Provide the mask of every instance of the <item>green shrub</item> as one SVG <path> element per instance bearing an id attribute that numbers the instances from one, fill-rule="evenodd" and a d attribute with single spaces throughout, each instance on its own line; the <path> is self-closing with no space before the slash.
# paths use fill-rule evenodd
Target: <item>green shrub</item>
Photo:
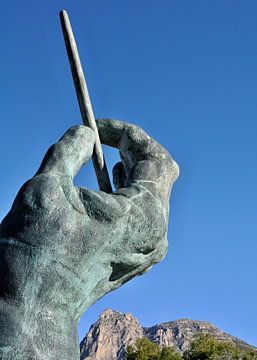
<path id="1" fill-rule="evenodd" d="M 163 347 L 159 356 L 158 360 L 181 360 L 183 359 L 181 355 L 176 351 L 173 348 L 169 347 Z"/>
<path id="2" fill-rule="evenodd" d="M 245 348 L 243 349 L 236 344 L 225 341 L 217 340 L 213 336 L 206 334 L 200 334 L 191 344 L 189 350 L 185 352 L 183 356 L 170 347 L 164 347 L 162 348 L 158 345 L 145 338 L 139 339 L 136 342 L 134 346 L 128 346 L 126 353 L 126 360 L 257 360 L 257 353 L 253 350 Z"/>
<path id="3" fill-rule="evenodd" d="M 190 347 L 188 351 L 184 353 L 184 359 L 187 360 L 249 360 L 257 360 L 257 354 L 253 350 L 243 349 L 236 345 L 232 343 L 215 339 L 214 337 L 207 334 L 201 334 L 197 339 L 192 342 Z"/>
<path id="4" fill-rule="evenodd" d="M 156 344 L 145 338 L 142 338 L 137 340 L 134 346 L 128 346 L 126 352 L 126 360 L 181 360 L 183 359 L 181 355 L 174 350 L 174 349 L 167 347 L 162 348 Z"/>

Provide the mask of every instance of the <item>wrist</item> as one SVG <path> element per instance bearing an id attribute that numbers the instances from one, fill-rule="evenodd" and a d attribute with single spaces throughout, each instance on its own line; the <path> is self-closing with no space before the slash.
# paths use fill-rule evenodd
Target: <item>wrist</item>
<path id="1" fill-rule="evenodd" d="M 55 360 L 58 358 L 65 360 L 79 360 L 79 348 L 77 330 L 77 324 L 67 311 L 55 311 L 44 307 L 30 308 L 29 304 L 21 306 L 18 304 L 14 304 L 10 301 L 0 300 L 0 356 L 1 360 L 8 360 L 13 358 L 35 360 Z M 17 353 L 20 356 L 17 358 Z"/>

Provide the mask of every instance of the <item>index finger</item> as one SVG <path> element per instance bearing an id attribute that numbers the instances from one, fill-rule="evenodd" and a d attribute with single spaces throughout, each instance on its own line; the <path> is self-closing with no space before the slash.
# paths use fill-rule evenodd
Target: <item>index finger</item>
<path id="1" fill-rule="evenodd" d="M 117 120 L 109 119 L 99 119 L 96 120 L 99 133 L 101 141 L 103 144 L 118 148 L 119 150 L 124 151 L 132 152 L 139 160 L 148 159 L 157 159 L 161 160 L 167 159 L 171 160 L 171 157 L 167 151 L 157 142 L 148 135 L 143 129 L 138 126 L 128 123 Z"/>

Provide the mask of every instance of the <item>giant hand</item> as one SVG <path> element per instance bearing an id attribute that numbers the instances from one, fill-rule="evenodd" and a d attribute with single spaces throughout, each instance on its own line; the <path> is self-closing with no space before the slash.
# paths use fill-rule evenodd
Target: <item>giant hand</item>
<path id="1" fill-rule="evenodd" d="M 59 142 L 50 147 L 36 175 L 22 186 L 10 211 L 1 224 L 0 235 L 0 360 L 79 360 L 79 351 L 77 333 L 77 323 L 84 311 L 98 299 L 137 275 L 141 274 L 164 257 L 167 250 L 167 233 L 170 189 L 178 174 L 178 167 L 164 148 L 152 139 L 141 129 L 133 125 L 113 120 L 97 120 L 101 142 L 119 149 L 122 162 L 118 163 L 113 170 L 114 181 L 117 191 L 110 194 L 74 187 L 73 178 L 84 163 L 91 158 L 94 142 L 94 135 L 92 130 L 84 126 L 73 127 L 66 132 Z"/>

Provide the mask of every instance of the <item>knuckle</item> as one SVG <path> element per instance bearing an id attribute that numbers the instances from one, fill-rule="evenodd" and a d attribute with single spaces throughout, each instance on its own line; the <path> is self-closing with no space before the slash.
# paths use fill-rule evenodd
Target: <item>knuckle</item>
<path id="1" fill-rule="evenodd" d="M 170 156 L 168 160 L 168 164 L 167 168 L 171 178 L 172 182 L 175 182 L 179 176 L 180 172 L 179 166 L 175 160 Z"/>
<path id="2" fill-rule="evenodd" d="M 83 125 L 76 125 L 72 127 L 67 131 L 71 134 L 69 135 L 78 135 L 76 134 L 82 135 L 90 133 L 93 133 L 93 131 L 90 127 Z"/>
<path id="3" fill-rule="evenodd" d="M 145 131 L 140 127 L 136 125 L 130 124 L 128 124 L 127 129 L 127 133 L 132 140 L 141 140 L 147 138 L 147 135 Z"/>

